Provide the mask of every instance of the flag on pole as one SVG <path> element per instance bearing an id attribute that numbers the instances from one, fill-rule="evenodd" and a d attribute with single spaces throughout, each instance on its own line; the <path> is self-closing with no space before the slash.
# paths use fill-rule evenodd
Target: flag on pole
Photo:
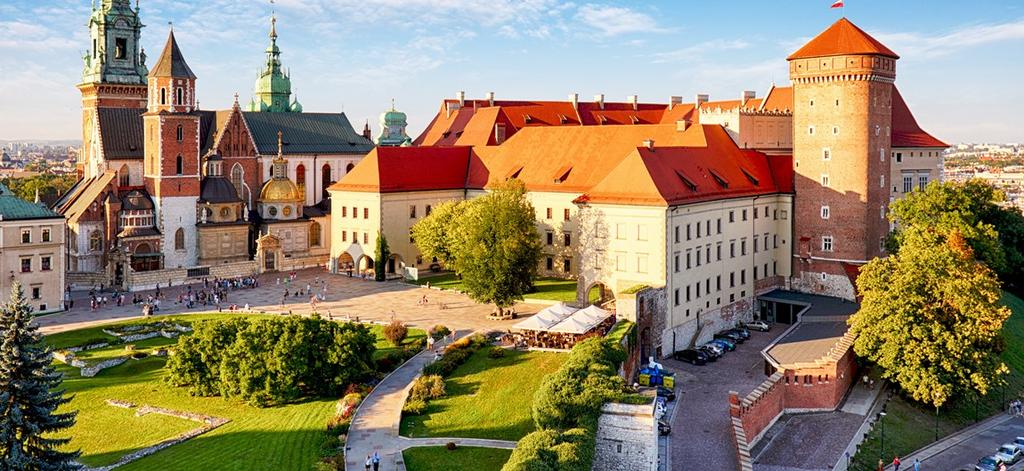
<path id="1" fill-rule="evenodd" d="M 837 0 L 832 4 L 830 8 L 834 9 L 837 8 L 843 8 L 844 6 L 844 0 Z"/>

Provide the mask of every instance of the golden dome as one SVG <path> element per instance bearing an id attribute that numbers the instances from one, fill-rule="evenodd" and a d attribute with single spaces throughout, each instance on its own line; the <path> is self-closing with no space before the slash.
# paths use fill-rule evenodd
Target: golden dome
<path id="1" fill-rule="evenodd" d="M 261 191 L 259 199 L 263 202 L 295 202 L 303 199 L 297 186 L 290 179 L 283 179 L 273 178 L 266 183 Z"/>

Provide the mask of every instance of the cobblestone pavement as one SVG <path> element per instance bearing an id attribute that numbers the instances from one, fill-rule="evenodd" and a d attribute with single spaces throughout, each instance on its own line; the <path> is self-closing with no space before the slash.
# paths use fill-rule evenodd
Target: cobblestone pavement
<path id="1" fill-rule="evenodd" d="M 702 366 L 696 366 L 669 359 L 664 360 L 665 368 L 676 372 L 677 396 L 677 411 L 672 421 L 672 431 L 669 453 L 672 471 L 730 470 L 739 468 L 731 430 L 728 401 L 728 391 L 735 390 L 743 397 L 766 379 L 764 372 L 764 361 L 759 352 L 786 329 L 781 325 L 776 325 L 769 333 L 751 332 L 751 338 L 715 362 Z"/>
<path id="2" fill-rule="evenodd" d="M 282 298 L 285 291 L 304 290 L 307 284 L 315 285 L 318 279 L 327 283 L 326 302 L 320 302 L 317 310 L 323 315 L 330 313 L 336 318 L 347 316 L 365 321 L 389 321 L 392 316 L 410 325 L 425 329 L 440 323 L 457 330 L 506 330 L 517 321 L 510 320 L 498 321 L 486 319 L 494 306 L 475 303 L 466 296 L 458 293 L 425 288 L 397 281 L 377 282 L 326 273 L 322 268 L 297 271 L 297 280 L 286 284 L 283 279 L 287 275 L 263 274 L 258 288 L 229 291 L 226 301 L 220 305 L 226 310 L 231 303 L 243 307 L 247 302 L 253 312 L 308 314 L 311 310 L 310 296 L 288 297 L 282 307 Z M 126 306 L 118 307 L 111 303 L 94 311 L 90 310 L 88 292 L 74 292 L 74 308 L 65 312 L 42 316 L 35 319 L 44 334 L 77 329 L 105 323 L 141 317 L 141 308 L 128 302 Z M 166 299 L 161 302 L 159 315 L 217 311 L 216 306 L 197 306 L 190 310 L 175 302 L 179 293 L 185 290 L 185 286 L 161 287 Z M 544 307 L 519 303 L 515 309 L 522 314 L 533 314 Z M 203 283 L 191 284 L 193 290 L 202 289 Z M 429 302 L 425 305 L 417 304 L 424 295 Z M 138 292 L 143 296 L 154 293 L 150 290 Z"/>

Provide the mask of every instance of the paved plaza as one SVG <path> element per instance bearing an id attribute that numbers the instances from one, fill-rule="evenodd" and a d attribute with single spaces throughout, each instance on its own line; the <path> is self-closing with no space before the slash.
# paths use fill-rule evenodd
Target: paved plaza
<path id="1" fill-rule="evenodd" d="M 316 310 L 326 316 L 329 312 L 335 319 L 348 317 L 362 321 L 390 321 L 393 317 L 415 327 L 426 329 L 436 324 L 443 324 L 454 330 L 506 330 L 517 320 L 491 320 L 486 317 L 493 311 L 493 305 L 480 304 L 459 293 L 426 288 L 397 281 L 377 282 L 341 275 L 330 274 L 321 269 L 298 270 L 296 280 L 287 284 L 283 281 L 286 274 L 265 274 L 259 277 L 259 288 L 231 290 L 221 306 L 226 312 L 228 305 L 235 304 L 240 308 L 249 303 L 251 312 L 307 314 L 311 312 L 310 296 L 288 297 L 282 307 L 282 298 L 285 291 L 304 290 L 307 284 L 316 285 L 318 279 L 327 283 L 326 301 L 320 302 Z M 42 316 L 36 319 L 44 334 L 48 334 L 141 317 L 141 307 L 127 303 L 119 308 L 112 303 L 91 311 L 87 292 L 73 291 L 74 308 L 65 312 Z M 192 310 L 174 302 L 186 286 L 161 287 L 164 297 L 157 315 L 198 313 L 216 311 L 216 306 L 197 304 Z M 517 304 L 515 308 L 518 313 L 528 315 L 535 313 L 545 306 Z M 193 290 L 203 289 L 202 282 L 191 284 Z M 154 290 L 138 292 L 145 297 Z M 425 295 L 428 302 L 424 305 L 419 303 Z"/>

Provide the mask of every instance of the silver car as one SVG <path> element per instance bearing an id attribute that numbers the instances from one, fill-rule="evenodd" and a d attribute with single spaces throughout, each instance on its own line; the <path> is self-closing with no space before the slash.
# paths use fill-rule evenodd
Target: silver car
<path id="1" fill-rule="evenodd" d="M 1008 465 L 1011 465 L 1019 461 L 1022 457 L 1022 450 L 1016 443 L 1008 443 L 1000 446 L 998 450 L 996 451 L 995 456 Z"/>

